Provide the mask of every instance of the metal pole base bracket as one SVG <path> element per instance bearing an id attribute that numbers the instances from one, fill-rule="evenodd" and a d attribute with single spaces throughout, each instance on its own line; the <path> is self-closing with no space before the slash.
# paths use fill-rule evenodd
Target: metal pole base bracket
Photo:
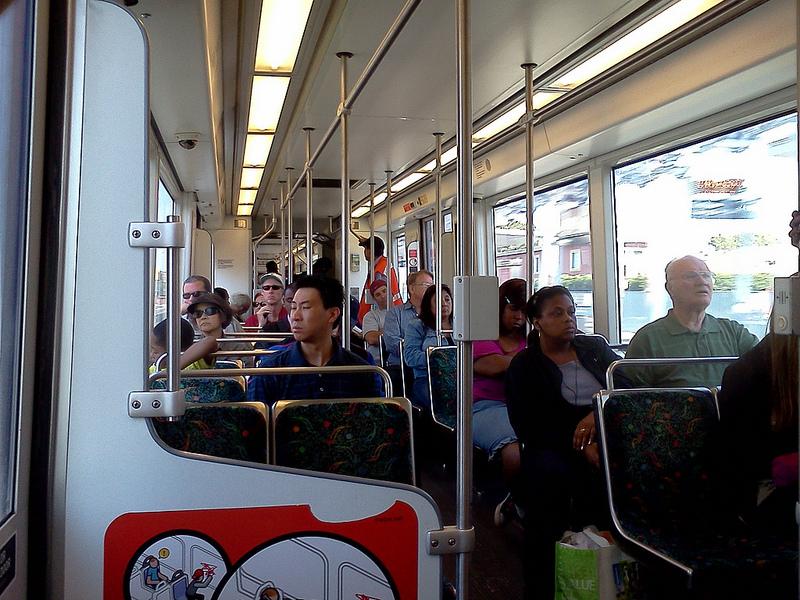
<path id="1" fill-rule="evenodd" d="M 180 222 L 134 222 L 129 224 L 129 246 L 135 248 L 185 248 L 185 225 Z"/>
<path id="2" fill-rule="evenodd" d="M 475 533 L 474 528 L 466 529 L 459 529 L 455 526 L 447 526 L 442 529 L 428 532 L 428 552 L 431 555 L 460 554 L 471 552 L 474 548 L 475 544 Z"/>
<path id="3" fill-rule="evenodd" d="M 128 413 L 131 418 L 140 418 L 163 417 L 172 418 L 183 416 L 186 410 L 185 389 L 174 391 L 159 390 L 155 391 L 134 391 L 129 394 L 128 403 Z"/>

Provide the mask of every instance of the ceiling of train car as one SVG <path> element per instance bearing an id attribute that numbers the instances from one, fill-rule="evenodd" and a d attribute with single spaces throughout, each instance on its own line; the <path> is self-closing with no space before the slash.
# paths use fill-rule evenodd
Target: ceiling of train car
<path id="1" fill-rule="evenodd" d="M 200 210 L 211 226 L 220 222 L 220 209 L 232 210 L 229 196 L 225 207 L 219 206 L 218 180 L 229 178 L 221 188 L 228 197 L 235 189 L 234 139 L 240 139 L 243 107 L 237 101 L 240 72 L 252 69 L 252 57 L 240 57 L 240 49 L 252 43 L 256 28 L 239 17 L 260 4 L 257 0 L 169 0 L 141 0 L 130 9 L 141 18 L 151 43 L 151 110 L 183 188 L 197 193 Z M 350 126 L 350 179 L 383 182 L 385 169 L 402 170 L 433 148 L 433 132 L 439 130 L 450 136 L 455 134 L 456 92 L 455 18 L 453 0 L 423 0 L 355 105 Z M 645 0 L 550 0 L 533 3 L 529 0 L 472 0 L 473 115 L 482 115 L 522 87 L 521 62 L 553 63 L 645 3 Z M 327 14 L 330 5 L 344 8 L 330 12 L 338 18 L 325 46 L 316 48 L 324 57 L 312 72 L 309 58 L 293 79 L 288 98 L 305 86 L 304 104 L 284 107 L 269 164 L 274 170 L 263 179 L 260 214 L 269 213 L 285 166 L 293 165 L 298 173 L 305 161 L 304 125 L 315 127 L 313 146 L 334 117 L 338 101 L 339 62 L 334 53 L 345 50 L 355 53 L 349 67 L 349 87 L 353 84 L 404 3 L 400 0 L 316 0 L 314 10 Z M 339 138 L 337 133 L 315 167 L 314 178 L 340 178 Z M 328 188 L 314 191 L 314 211 L 318 216 L 339 215 L 339 190 Z M 197 147 L 189 151 L 180 147 L 177 133 L 199 133 Z M 224 105 L 209 101 L 209 89 L 224 81 Z M 305 38 L 301 54 L 321 43 L 319 33 Z M 224 133 L 213 136 L 214 115 L 221 110 Z M 305 201 L 295 202 L 295 218 L 303 218 Z M 368 192 L 365 184 L 352 194 L 356 200 Z"/>

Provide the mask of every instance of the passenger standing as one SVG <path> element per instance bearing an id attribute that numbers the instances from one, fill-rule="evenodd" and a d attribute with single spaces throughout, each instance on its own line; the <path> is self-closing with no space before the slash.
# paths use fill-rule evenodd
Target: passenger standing
<path id="1" fill-rule="evenodd" d="M 372 265 L 374 260 L 374 271 L 377 280 L 379 275 L 387 281 L 390 291 L 392 305 L 402 305 L 402 299 L 400 293 L 398 280 L 394 267 L 392 267 L 390 278 L 386 273 L 388 261 L 384 254 L 384 243 L 382 239 L 376 236 L 374 238 L 374 245 L 375 257 L 371 257 L 370 242 L 370 237 L 360 241 L 359 245 L 363 247 L 366 260 L 368 266 Z M 358 312 L 358 323 L 363 323 L 363 319 L 366 314 L 370 310 L 371 304 L 367 296 L 369 288 L 371 284 L 371 268 L 367 276 L 363 289 Z"/>
<path id="2" fill-rule="evenodd" d="M 692 256 L 687 256 L 668 262 L 665 271 L 666 281 L 665 286 L 673 302 L 673 308 L 669 310 L 666 316 L 644 326 L 633 336 L 626 353 L 626 358 L 691 358 L 721 356 L 739 356 L 752 348 L 758 343 L 758 339 L 741 324 L 733 320 L 718 318 L 706 313 L 713 294 L 714 276 L 704 261 Z M 699 364 L 640 368 L 626 368 L 625 372 L 637 385 L 645 387 L 673 387 L 696 386 L 712 387 L 720 385 L 725 366 L 721 363 L 709 364 Z"/>
<path id="3" fill-rule="evenodd" d="M 441 326 L 443 331 L 452 331 L 452 319 L 453 309 L 452 294 L 448 286 L 442 285 L 442 296 L 440 301 L 437 300 L 436 287 L 429 286 L 422 299 L 419 319 L 410 322 L 406 334 L 404 349 L 404 358 L 407 365 L 413 369 L 414 381 L 410 401 L 419 407 L 431 409 L 428 381 L 427 358 L 427 348 L 436 346 L 453 344 L 451 334 L 442 334 L 441 343 L 436 331 L 436 313 L 441 310 Z"/>
<path id="4" fill-rule="evenodd" d="M 522 468 L 525 497 L 526 598 L 553 598 L 554 544 L 567 527 L 594 524 L 602 526 L 608 521 L 608 512 L 599 465 L 592 401 L 593 395 L 604 387 L 605 371 L 611 363 L 619 358 L 601 337 L 578 335 L 574 301 L 570 292 L 562 285 L 540 288 L 527 303 L 526 314 L 534 329 L 528 339 L 528 346 L 511 361 L 506 378 L 506 394 L 510 421 L 522 445 Z"/>
<path id="5" fill-rule="evenodd" d="M 428 288 L 433 285 L 433 276 L 428 270 L 421 270 L 409 275 L 407 280 L 408 294 L 408 300 L 400 306 L 393 306 L 388 309 L 384 322 L 384 342 L 387 352 L 387 370 L 392 377 L 394 389 L 402 390 L 402 379 L 403 375 L 400 370 L 401 361 L 400 354 L 400 341 L 404 340 L 410 324 L 417 320 L 421 309 L 422 299 Z"/>
<path id="6" fill-rule="evenodd" d="M 334 342 L 332 335 L 334 329 L 341 319 L 344 293 L 341 283 L 333 279 L 310 276 L 295 279 L 295 289 L 290 320 L 295 342 L 283 351 L 264 357 L 259 365 L 263 367 L 320 366 L 367 365 L 364 360 Z M 381 395 L 381 388 L 374 374 L 335 373 L 302 375 L 263 375 L 251 377 L 248 387 L 248 400 L 264 402 L 270 405 L 281 399 L 321 399 L 375 397 Z"/>
<path id="7" fill-rule="evenodd" d="M 501 512 L 515 487 L 520 468 L 520 452 L 516 434 L 509 421 L 505 387 L 505 376 L 512 359 L 525 348 L 525 320 L 524 311 L 526 296 L 526 282 L 521 279 L 510 279 L 502 284 L 499 289 L 499 340 L 476 341 L 473 345 L 474 376 L 473 405 L 473 443 L 488 453 L 490 460 L 499 456 L 502 466 L 503 478 L 510 495 L 496 507 L 495 513 L 495 523 L 499 525 L 502 521 Z M 517 492 L 517 503 L 521 500 Z"/>
<path id="8" fill-rule="evenodd" d="M 370 293 L 375 300 L 375 304 L 372 309 L 365 315 L 363 323 L 363 330 L 364 338 L 367 344 L 367 349 L 377 364 L 381 364 L 381 356 L 382 352 L 381 341 L 387 310 L 387 305 L 388 295 L 386 281 L 376 277 L 376 279 L 370 286 Z"/>

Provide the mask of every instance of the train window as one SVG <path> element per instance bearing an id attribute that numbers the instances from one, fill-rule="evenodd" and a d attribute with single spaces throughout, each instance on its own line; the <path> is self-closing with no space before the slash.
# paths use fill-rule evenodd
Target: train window
<path id="1" fill-rule="evenodd" d="M 434 237 L 434 231 L 435 217 L 430 217 L 422 221 L 423 229 L 423 234 L 425 257 L 425 261 L 424 268 L 434 273 L 436 269 L 436 245 Z"/>
<path id="2" fill-rule="evenodd" d="M 154 292 L 154 305 L 153 323 L 154 325 L 166 318 L 167 284 L 166 261 L 167 257 L 165 249 L 159 249 L 155 251 Z M 165 222 L 168 215 L 175 214 L 174 209 L 174 201 L 162 181 L 159 181 L 158 189 L 157 208 L 157 221 Z"/>
<path id="3" fill-rule="evenodd" d="M 579 328 L 586 333 L 594 333 L 593 310 L 591 246 L 589 212 L 588 180 L 583 178 L 535 194 L 533 218 L 536 225 L 535 245 L 533 250 L 534 270 L 534 289 L 546 286 L 560 284 L 570 289 L 575 300 Z M 510 278 L 525 278 L 527 269 L 525 231 L 526 221 L 524 196 L 494 207 L 494 225 L 496 273 L 501 283 Z"/>
<path id="4" fill-rule="evenodd" d="M 28 201 L 29 130 L 31 95 L 32 9 L 30 3 L 18 2 L 4 3 L 0 13 L 0 39 L 4 48 L 0 55 L 0 164 L 0 252 L 0 274 L 3 284 L 0 288 L 0 298 L 4 311 L 4 317 L 0 322 L 0 452 L 0 524 L 14 512 L 14 494 L 17 484 L 16 467 L 19 449 L 18 440 L 20 397 L 19 381 L 22 328 L 22 298 L 24 283 L 25 226 Z"/>
<path id="5" fill-rule="evenodd" d="M 408 271 L 406 251 L 405 234 L 393 235 L 394 245 L 394 251 L 393 260 L 398 279 L 399 287 L 402 294 L 406 287 Z"/>
<path id="6" fill-rule="evenodd" d="M 735 319 L 759 337 L 764 337 L 771 308 L 773 277 L 792 273 L 796 268 L 796 256 L 786 238 L 787 223 L 797 198 L 796 115 L 786 115 L 614 169 L 614 183 L 617 237 L 619 302 L 621 313 L 621 340 L 626 343 L 641 326 L 664 315 L 672 304 L 664 288 L 664 266 L 673 258 L 689 254 L 701 257 L 715 274 L 715 289 L 709 312 L 715 316 Z"/>

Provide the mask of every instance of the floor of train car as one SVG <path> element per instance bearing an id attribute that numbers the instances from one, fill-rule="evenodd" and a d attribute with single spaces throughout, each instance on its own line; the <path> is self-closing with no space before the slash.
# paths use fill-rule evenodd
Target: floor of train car
<path id="1" fill-rule="evenodd" d="M 523 598 L 523 573 L 522 554 L 523 532 L 519 519 L 511 519 L 502 527 L 495 526 L 493 518 L 495 505 L 492 499 L 499 493 L 488 491 L 480 495 L 473 493 L 472 516 L 477 541 L 470 563 L 470 582 L 469 597 L 476 600 L 519 599 Z M 441 511 L 443 525 L 454 525 L 456 521 L 456 474 L 454 461 L 448 460 L 447 468 L 441 467 L 445 460 L 428 457 L 422 459 L 417 455 L 418 485 L 433 497 Z M 444 562 L 444 573 L 447 580 L 455 584 L 455 556 L 447 556 Z M 478 486 L 482 483 L 478 472 Z"/>

